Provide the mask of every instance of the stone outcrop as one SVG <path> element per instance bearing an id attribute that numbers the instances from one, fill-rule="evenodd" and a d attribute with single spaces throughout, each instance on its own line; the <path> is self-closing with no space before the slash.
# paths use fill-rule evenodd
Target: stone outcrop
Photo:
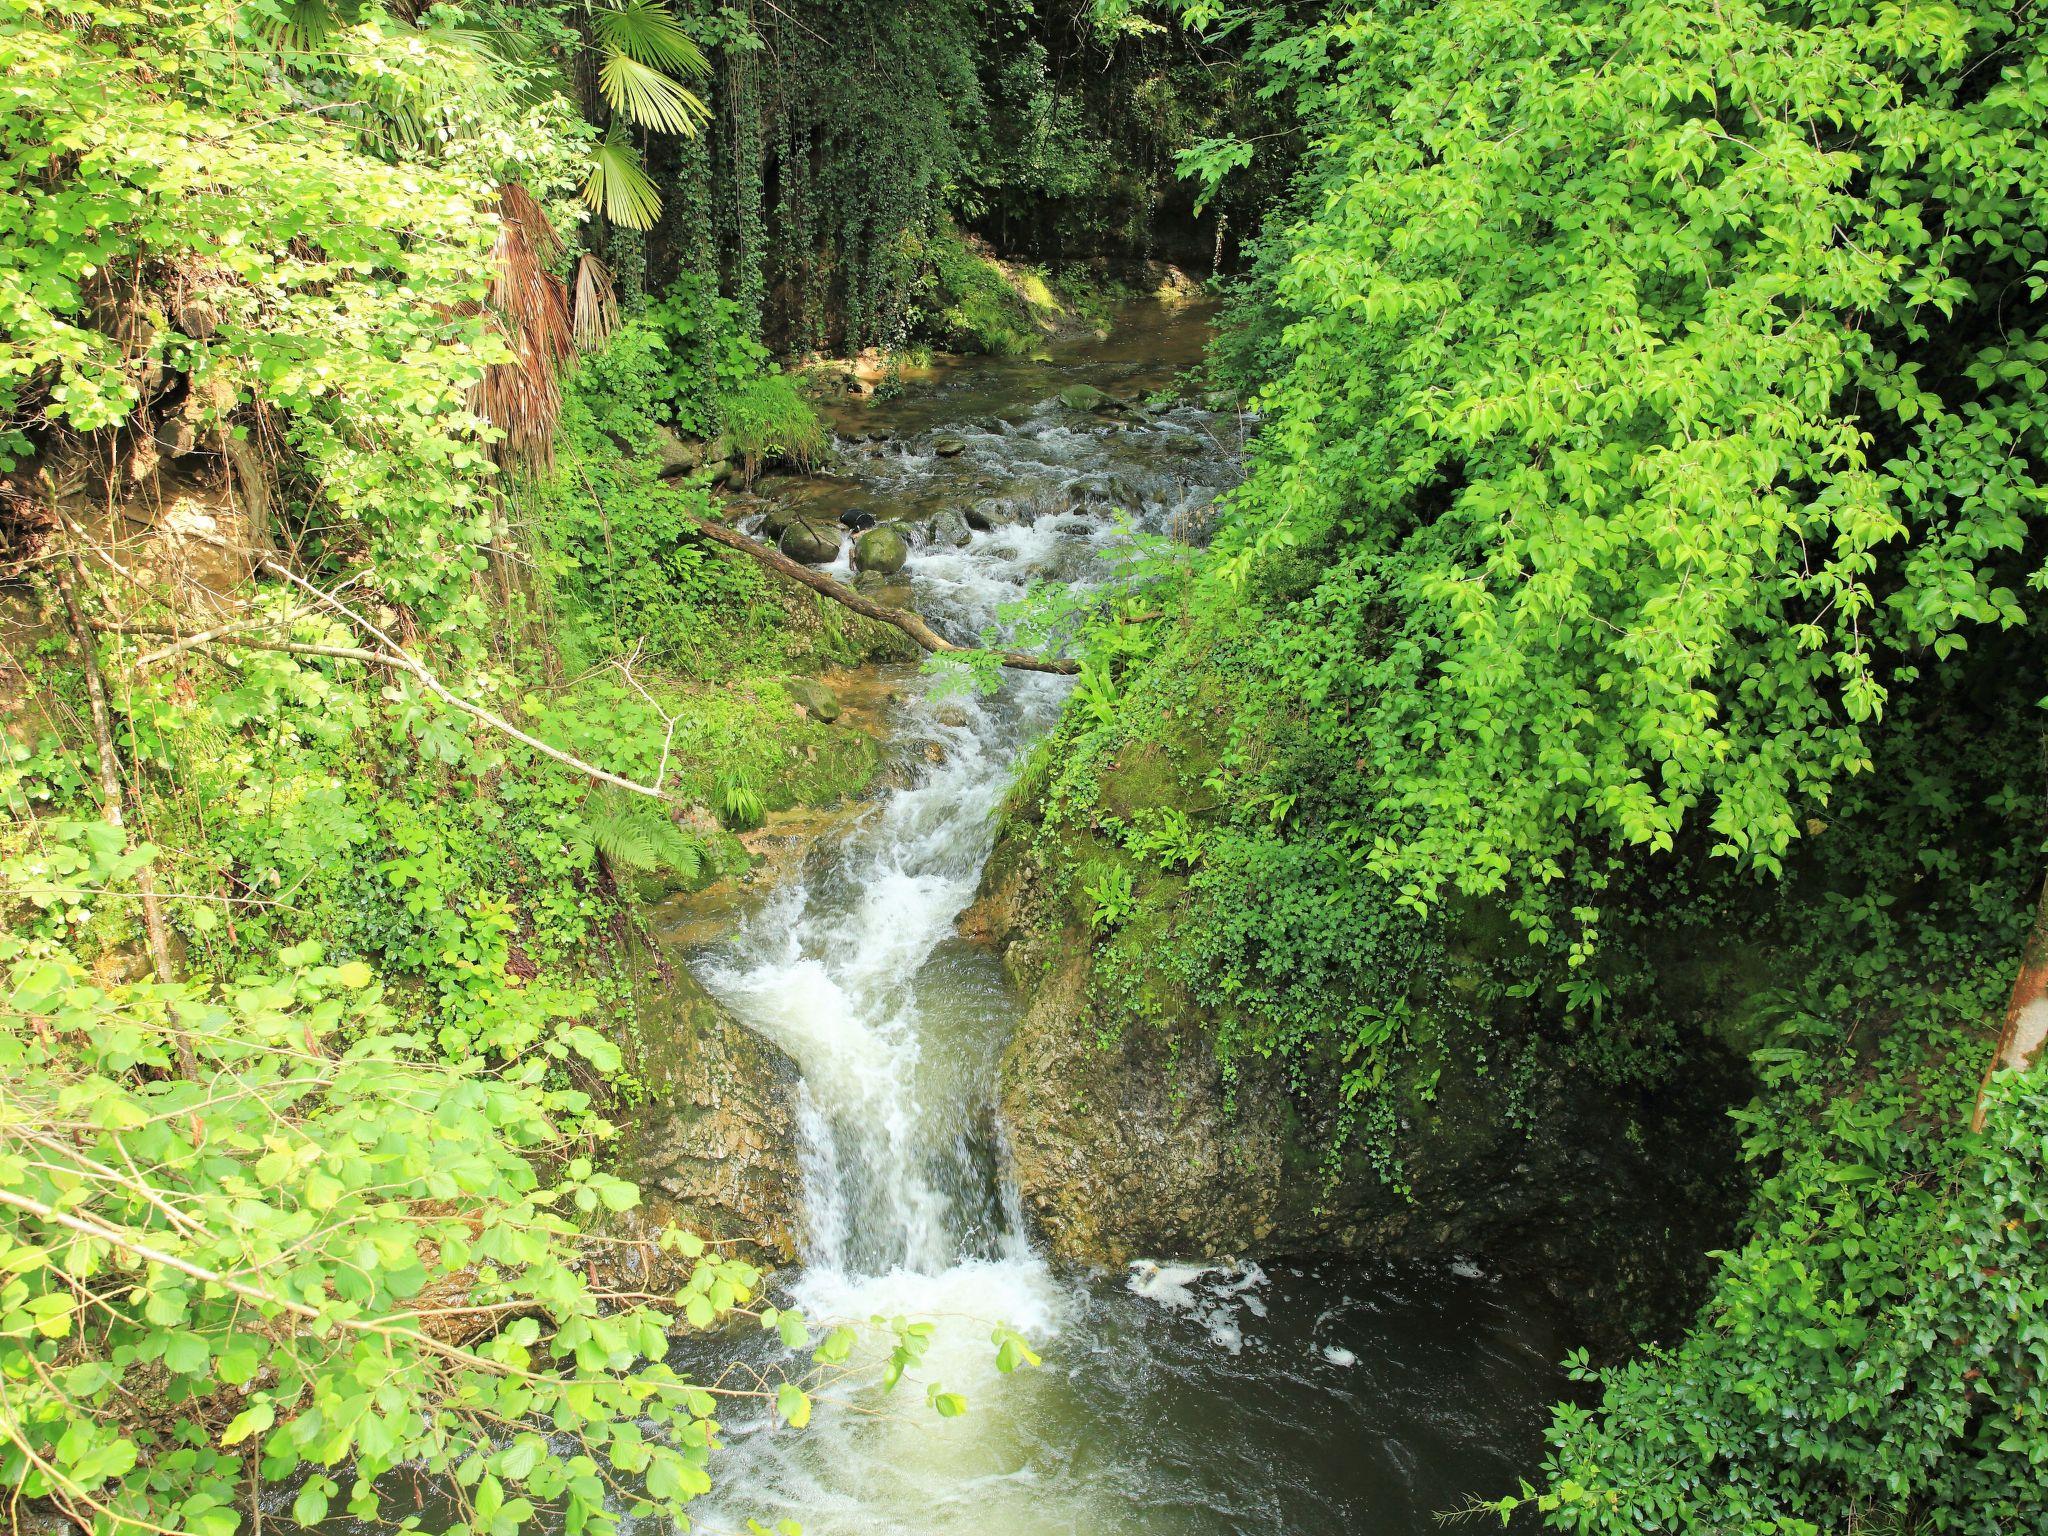
<path id="1" fill-rule="evenodd" d="M 784 1052 L 739 1022 L 678 963 L 656 961 L 635 978 L 637 1037 L 630 1059 L 645 1088 L 644 1099 L 624 1114 L 618 1170 L 642 1186 L 642 1206 L 613 1221 L 600 1248 L 612 1283 L 658 1291 L 672 1290 L 688 1275 L 689 1262 L 658 1252 L 653 1236 L 668 1223 L 686 1228 L 767 1269 L 791 1262 L 797 1255 L 802 1196 L 796 1130 L 798 1067 Z"/>
<path id="2" fill-rule="evenodd" d="M 1096 998 L 1092 937 L 1013 809 L 962 931 L 997 945 L 1028 1006 L 1001 1063 L 1000 1100 L 1016 1181 L 1039 1238 L 1058 1259 L 1086 1267 L 1117 1267 L 1137 1257 L 1188 1259 L 1325 1255 L 1470 1257 L 1533 1276 L 1576 1316 L 1590 1338 L 1610 1347 L 1683 1322 L 1695 1296 L 1702 1255 L 1725 1238 L 1741 1205 L 1725 1105 L 1742 1094 L 1738 1079 L 1710 1074 L 1654 1093 L 1617 1089 L 1563 1067 L 1536 1031 L 1516 1041 L 1512 1074 L 1497 1066 L 1524 1020 L 1418 1030 L 1367 1100 L 1382 1118 L 1341 1140 L 1340 1063 L 1288 1063 L 1241 1051 L 1227 1073 L 1215 1057 L 1213 1028 L 1192 1007 L 1116 1027 Z"/>

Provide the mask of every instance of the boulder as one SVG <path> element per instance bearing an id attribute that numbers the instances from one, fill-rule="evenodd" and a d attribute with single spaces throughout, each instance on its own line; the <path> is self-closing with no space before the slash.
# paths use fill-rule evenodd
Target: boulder
<path id="1" fill-rule="evenodd" d="M 1004 503 L 994 498 L 985 498 L 969 507 L 963 514 L 964 520 L 972 530 L 987 532 L 1013 525 L 1017 520 Z"/>
<path id="2" fill-rule="evenodd" d="M 816 678 L 794 677 L 784 680 L 784 691 L 813 718 L 828 723 L 837 720 L 841 713 L 841 704 L 832 689 Z"/>
<path id="3" fill-rule="evenodd" d="M 965 547 L 971 542 L 972 528 L 968 519 L 958 508 L 948 506 L 942 509 L 923 525 L 924 538 L 933 545 L 957 548 Z"/>
<path id="4" fill-rule="evenodd" d="M 834 524 L 802 518 L 792 519 L 778 536 L 777 546 L 781 553 L 793 560 L 812 565 L 828 565 L 837 559 L 841 548 L 840 532 Z"/>
<path id="5" fill-rule="evenodd" d="M 856 571 L 852 584 L 857 591 L 883 605 L 906 610 L 912 606 L 913 592 L 909 580 L 899 574 L 885 574 L 872 570 Z"/>
<path id="6" fill-rule="evenodd" d="M 705 460 L 706 446 L 701 440 L 686 440 L 665 425 L 657 428 L 656 451 L 659 478 L 672 480 L 700 467 Z"/>
<path id="7" fill-rule="evenodd" d="M 908 545 L 902 534 L 893 527 L 877 526 L 861 532 L 855 540 L 852 559 L 856 571 L 892 575 L 901 570 L 908 559 Z"/>
<path id="8" fill-rule="evenodd" d="M 1076 384 L 1061 390 L 1056 398 L 1068 409 L 1098 414 L 1118 412 L 1126 408 L 1124 402 L 1096 387 L 1084 384 Z"/>
<path id="9" fill-rule="evenodd" d="M 778 541 L 782 535 L 797 518 L 797 510 L 786 504 L 774 504 L 763 514 L 759 527 L 759 534 L 765 541 Z"/>

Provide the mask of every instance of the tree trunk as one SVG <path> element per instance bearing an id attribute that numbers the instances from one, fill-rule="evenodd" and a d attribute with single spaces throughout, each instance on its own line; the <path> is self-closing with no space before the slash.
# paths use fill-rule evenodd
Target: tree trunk
<path id="1" fill-rule="evenodd" d="M 1982 1132 L 1986 1120 L 1988 1090 L 1993 1073 L 2000 1070 L 2024 1071 L 2034 1065 L 2048 1041 L 2048 885 L 2044 885 L 2043 893 L 2022 950 L 2019 969 L 1995 1052 L 1985 1070 L 1971 1118 L 1971 1131 Z"/>

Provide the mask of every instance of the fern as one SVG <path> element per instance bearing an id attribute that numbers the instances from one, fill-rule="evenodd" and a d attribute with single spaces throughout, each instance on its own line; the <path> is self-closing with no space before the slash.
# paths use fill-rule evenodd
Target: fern
<path id="1" fill-rule="evenodd" d="M 685 881 L 695 881 L 703 871 L 704 851 L 701 844 L 648 802 L 608 785 L 592 792 L 583 805 L 575 838 L 577 845 L 599 859 L 615 873 L 621 869 L 642 872 L 665 870 Z"/>

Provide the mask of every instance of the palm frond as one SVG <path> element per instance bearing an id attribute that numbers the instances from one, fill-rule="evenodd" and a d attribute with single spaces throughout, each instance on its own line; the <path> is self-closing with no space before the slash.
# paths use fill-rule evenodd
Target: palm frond
<path id="1" fill-rule="evenodd" d="M 573 282 L 571 308 L 574 339 L 579 349 L 590 350 L 601 345 L 612 335 L 618 325 L 619 311 L 612 276 L 605 264 L 593 254 L 584 253 L 578 261 Z"/>
<path id="2" fill-rule="evenodd" d="M 594 10 L 595 28 L 604 47 L 659 70 L 701 78 L 709 77 L 709 64 L 701 48 L 663 0 L 627 0 L 627 4 L 601 5 Z"/>
<path id="3" fill-rule="evenodd" d="M 251 32 L 266 46 L 280 53 L 312 53 L 341 25 L 350 18 L 354 8 L 331 0 L 291 0 L 274 14 L 252 14 L 249 23 Z"/>
<path id="4" fill-rule="evenodd" d="M 514 355 L 512 361 L 490 365 L 479 385 L 473 407 L 504 434 L 495 451 L 500 459 L 543 467 L 551 463 L 554 431 L 561 411 L 558 372 L 573 351 L 573 333 L 564 289 L 549 268 L 562 252 L 561 243 L 533 198 L 516 182 L 501 187 L 499 235 L 493 249 L 489 304 Z"/>
<path id="5" fill-rule="evenodd" d="M 591 155 L 589 171 L 581 195 L 585 205 L 611 222 L 629 228 L 641 230 L 652 229 L 660 214 L 661 200 L 657 189 L 642 167 L 635 149 L 615 127 Z"/>
<path id="6" fill-rule="evenodd" d="M 563 243 L 536 199 L 519 182 L 507 182 L 500 187 L 500 210 L 502 218 L 514 224 L 538 260 L 545 265 L 561 259 L 564 249 Z"/>
<path id="7" fill-rule="evenodd" d="M 702 100 L 655 67 L 650 66 L 621 51 L 606 51 L 600 70 L 598 85 L 611 109 L 637 125 L 675 134 L 692 135 L 709 114 Z"/>

